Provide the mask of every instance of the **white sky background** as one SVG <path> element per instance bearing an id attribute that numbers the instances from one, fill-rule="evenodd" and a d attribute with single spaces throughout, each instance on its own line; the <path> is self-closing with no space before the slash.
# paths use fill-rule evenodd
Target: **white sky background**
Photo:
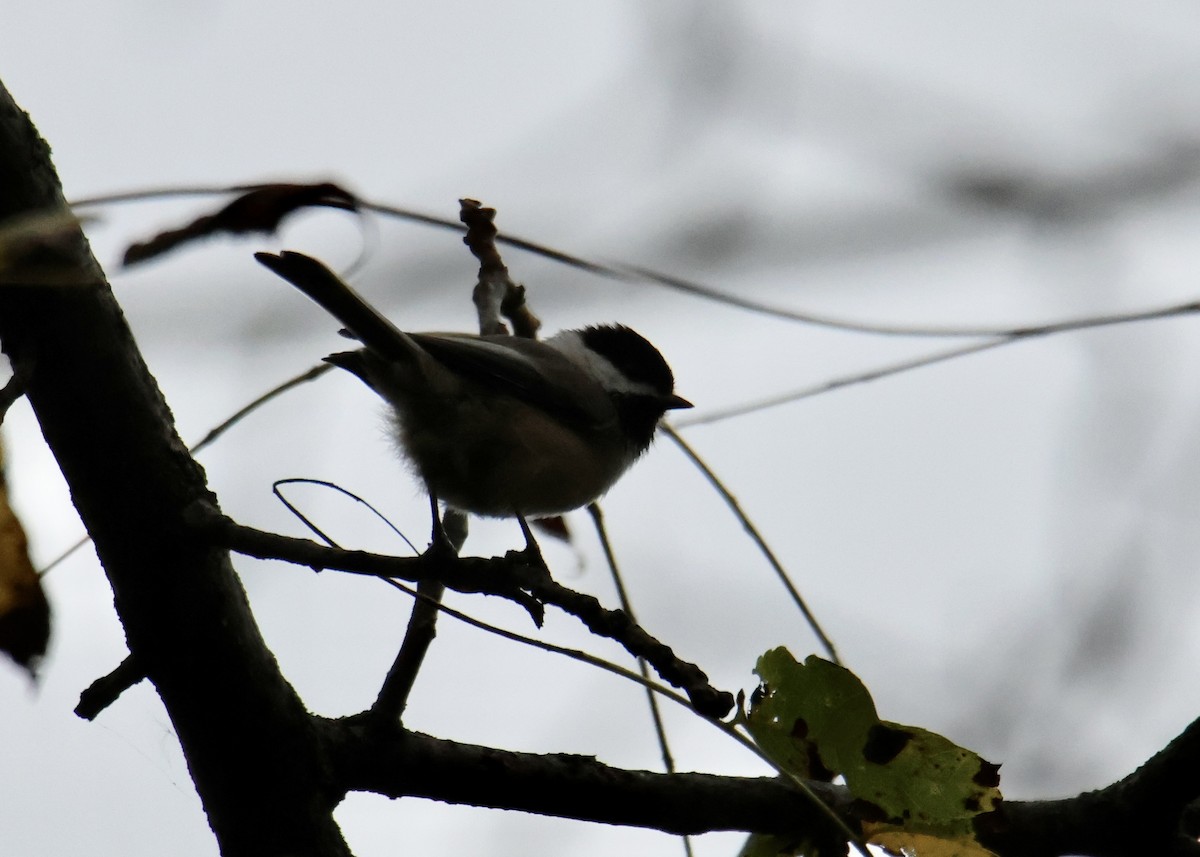
<path id="1" fill-rule="evenodd" d="M 1200 297 L 1200 10 L 1187 2 L 831 3 L 364 3 L 194 3 L 12 4 L 0 29 L 0 76 L 49 141 L 69 197 L 163 185 L 333 177 L 369 197 L 454 218 L 461 195 L 498 207 L 502 229 L 581 255 L 641 264 L 794 309 L 886 324 L 1007 326 L 1157 307 Z M 1198 320 L 1180 318 L 1028 342 L 686 432 L 761 527 L 886 718 L 934 729 L 1000 763 L 1009 798 L 1062 796 L 1124 776 L 1200 713 L 1200 608 Z M 56 635 L 36 693 L 16 670 L 0 665 L 0 842 L 6 855 L 214 855 L 216 851 L 163 709 L 143 685 L 87 725 L 70 714 L 80 690 L 124 657 L 122 635 L 94 555 L 80 555 L 50 575 Z M 332 323 L 250 260 L 253 249 L 296 248 L 348 265 L 363 242 L 352 219 L 335 213 L 304 215 L 277 238 L 208 243 L 126 274 L 114 265 L 125 243 L 184 221 L 214 203 L 194 200 L 105 210 L 92 238 L 187 440 L 196 439 L 235 408 L 339 346 Z M 816 644 L 737 524 L 665 439 L 610 495 L 604 508 L 643 624 L 729 689 L 751 688 L 756 655 L 781 643 L 802 657 Z M 511 251 L 505 257 L 550 329 L 618 319 L 641 329 L 666 352 L 697 415 L 947 347 L 948 341 L 870 337 L 793 324 L 658 289 L 602 281 Z M 640 690 L 601 673 L 489 638 L 446 619 L 412 699 L 408 724 L 439 736 L 532 751 L 585 753 L 630 768 L 659 765 Z M 201 459 L 225 509 L 251 524 L 300 535 L 302 528 L 268 497 L 272 480 L 295 475 L 331 479 L 368 498 L 417 539 L 427 531 L 423 500 L 390 454 L 372 398 L 354 378 L 329 376 L 247 421 Z M 238 561 L 257 615 L 287 674 L 315 712 L 339 716 L 368 706 L 396 649 L 409 602 L 372 581 Z M 681 854 L 670 836 L 360 795 L 338 810 L 348 840 L 359 855 Z M 454 234 L 381 220 L 376 253 L 357 283 L 404 326 L 471 329 L 474 264 Z M 17 406 L 5 426 L 12 488 L 40 559 L 54 557 L 80 530 L 26 407 Z M 668 710 L 675 755 L 682 770 L 765 774 L 745 752 L 686 712 Z M 306 508 L 344 543 L 402 553 L 403 548 L 359 507 L 306 491 Z M 576 516 L 578 551 L 546 546 L 558 579 L 616 603 L 585 516 Z M 451 595 L 451 604 L 525 633 L 532 629 L 514 606 Z M 490 554 L 518 544 L 515 524 L 477 525 L 469 549 Z M 626 660 L 553 613 L 544 637 Z M 701 837 L 699 855 L 734 854 L 741 835 Z"/>

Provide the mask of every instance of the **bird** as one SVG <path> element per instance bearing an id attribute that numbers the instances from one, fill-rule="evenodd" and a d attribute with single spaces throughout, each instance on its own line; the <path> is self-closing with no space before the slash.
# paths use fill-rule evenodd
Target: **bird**
<path id="1" fill-rule="evenodd" d="M 324 360 L 356 376 L 391 406 L 397 447 L 437 503 L 477 516 L 526 519 L 559 515 L 587 505 L 601 497 L 649 448 L 660 420 L 668 411 L 693 407 L 674 391 L 674 374 L 657 348 L 633 329 L 619 324 L 601 324 L 563 331 L 544 340 L 505 335 L 402 332 L 321 262 L 300 252 L 255 253 L 256 260 L 305 294 L 336 319 L 363 347 L 329 355 Z"/>

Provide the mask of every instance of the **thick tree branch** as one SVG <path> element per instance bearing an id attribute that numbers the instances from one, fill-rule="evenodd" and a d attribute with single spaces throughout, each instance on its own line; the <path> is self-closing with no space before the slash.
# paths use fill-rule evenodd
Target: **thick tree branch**
<path id="1" fill-rule="evenodd" d="M 1168 857 L 1198 857 L 1197 830 L 1184 831 L 1187 807 L 1200 797 L 1200 718 L 1188 726 L 1183 733 L 1133 773 L 1108 787 L 1067 799 L 1050 801 L 1006 802 L 995 812 L 980 818 L 977 823 L 981 841 L 1002 856 L 1051 857 L 1067 854 L 1088 855 L 1092 857 L 1124 857 L 1128 855 L 1153 854 Z"/>
<path id="2" fill-rule="evenodd" d="M 321 731 L 339 788 L 398 797 L 414 796 L 451 803 L 512 810 L 612 824 L 645 827 L 671 833 L 690 834 L 730 830 L 788 835 L 824 831 L 828 823 L 802 795 L 782 779 L 734 777 L 699 774 L 664 774 L 614 768 L 588 756 L 518 753 L 439 739 L 359 717 L 324 722 Z M 1181 833 L 1181 813 L 1200 792 L 1200 720 L 1133 774 L 1105 789 L 1057 801 L 1009 801 L 977 822 L 981 842 L 1001 857 L 1139 857 L 1146 854 L 1195 857 L 1200 847 Z M 854 829 L 858 828 L 857 806 L 844 787 L 814 781 L 808 785 Z"/>
<path id="3" fill-rule="evenodd" d="M 342 857 L 349 853 L 332 818 L 333 797 L 321 789 L 324 777 L 310 718 L 263 643 L 225 550 L 196 540 L 184 519 L 184 510 L 195 503 L 214 503 L 202 473 L 174 431 L 171 414 L 137 349 L 129 329 L 82 234 L 77 229 L 0 275 L 0 340 L 63 473 L 109 579 L 130 651 L 158 691 L 182 744 L 192 777 L 225 857 L 275 855 Z M 45 145 L 26 116 L 0 85 L 0 220 L 40 213 L 53 215 L 68 212 Z"/>
<path id="4" fill-rule="evenodd" d="M 751 830 L 783 833 L 797 829 L 822 829 L 829 824 L 799 792 L 778 778 L 728 777 L 694 773 L 667 774 L 610 767 L 589 756 L 521 753 L 455 742 L 397 728 L 380 728 L 376 722 L 355 718 L 326 722 L 322 730 L 339 784 L 349 791 L 368 791 L 393 797 L 415 796 L 451 803 L 516 810 L 559 817 L 649 828 L 679 834 L 727 830 Z M 813 788 L 853 824 L 845 791 L 819 782 Z"/>

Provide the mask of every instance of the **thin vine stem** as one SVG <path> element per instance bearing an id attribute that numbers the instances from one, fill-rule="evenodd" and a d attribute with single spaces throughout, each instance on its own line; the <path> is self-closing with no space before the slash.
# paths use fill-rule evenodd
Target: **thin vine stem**
<path id="1" fill-rule="evenodd" d="M 823 801 L 802 778 L 784 768 L 763 751 L 750 735 L 744 733 L 744 717 L 740 709 L 730 722 L 723 721 L 699 715 L 686 697 L 637 673 L 586 652 L 535 639 L 485 622 L 439 602 L 433 605 L 440 611 L 468 625 L 511 641 L 575 660 L 639 684 L 688 710 L 736 741 L 793 784 L 813 805 L 864 857 L 872 857 L 863 841 L 832 808 Z M 426 598 L 416 590 L 393 579 L 383 578 L 384 582 L 418 599 Z"/>
<path id="2" fill-rule="evenodd" d="M 771 566 L 824 649 L 830 660 L 837 664 L 842 664 L 832 640 L 824 630 L 775 553 L 766 542 L 765 538 L 743 509 L 737 499 L 723 482 L 699 455 L 680 435 L 672 426 L 661 422 L 660 428 L 680 449 L 721 497 Z"/>
<path id="3" fill-rule="evenodd" d="M 1023 337 L 1200 311 L 1200 300 L 1164 309 L 1131 314 L 1084 317 L 1034 325 L 999 327 L 962 325 L 905 325 L 867 322 L 782 307 L 722 290 L 709 285 L 625 263 L 609 263 L 591 260 L 516 236 L 500 233 L 494 238 L 498 242 L 597 275 L 624 282 L 653 284 L 752 312 L 792 322 L 869 335 L 932 338 Z M 262 184 L 225 185 L 204 185 L 150 188 L 81 198 L 71 202 L 72 207 L 81 208 L 166 198 L 225 195 L 252 191 L 267 186 Z M 360 210 L 461 233 L 467 231 L 460 221 L 381 202 L 358 199 Z"/>

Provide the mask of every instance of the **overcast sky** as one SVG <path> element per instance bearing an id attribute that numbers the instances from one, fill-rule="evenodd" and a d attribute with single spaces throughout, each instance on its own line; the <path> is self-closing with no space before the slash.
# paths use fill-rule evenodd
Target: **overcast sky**
<path id="1" fill-rule="evenodd" d="M 368 198 L 452 218 L 463 195 L 497 207 L 501 229 L 587 257 L 641 265 L 792 310 L 884 325 L 1006 327 L 1158 308 L 1200 296 L 1200 10 L 1185 2 L 833 3 L 829 2 L 177 3 L 116 0 L 105 4 L 15 4 L 0 31 L 0 77 L 49 141 L 69 198 L 161 186 L 334 178 Z M 760 526 L 885 718 L 933 729 L 1001 764 L 1006 797 L 1052 797 L 1101 786 L 1129 772 L 1200 713 L 1200 609 L 1198 320 L 1183 318 L 1046 337 L 684 431 Z M 303 215 L 278 237 L 213 242 L 127 273 L 117 269 L 122 247 L 213 205 L 208 198 L 101 208 L 89 234 L 188 441 L 194 440 L 242 404 L 339 346 L 334 324 L 252 262 L 255 249 L 300 248 L 342 267 L 371 249 L 357 283 L 403 326 L 471 330 L 474 264 L 453 233 L 392 221 L 359 222 L 337 212 Z M 0 663 L 0 839 L 7 854 L 213 857 L 216 851 L 164 711 L 148 687 L 135 688 L 89 725 L 70 714 L 80 690 L 126 654 L 96 557 L 85 550 L 47 578 L 57 625 L 39 689 Z M 818 647 L 742 529 L 665 438 L 603 504 L 642 623 L 730 690 L 752 688 L 755 657 L 781 643 L 801 657 Z M 695 418 L 970 341 L 856 334 L 751 313 L 651 286 L 611 282 L 512 251 L 505 258 L 550 330 L 619 319 L 655 340 L 672 364 Z M 412 700 L 408 724 L 437 736 L 538 752 L 580 752 L 631 768 L 659 765 L 640 690 L 604 674 L 490 638 L 446 620 Z M 270 498 L 271 481 L 298 475 L 332 480 L 368 498 L 415 538 L 427 533 L 425 501 L 392 454 L 372 397 L 353 378 L 330 375 L 247 421 L 201 458 L 224 509 L 249 523 L 299 535 L 301 526 Z M 257 616 L 286 673 L 315 713 L 346 715 L 368 706 L 395 652 L 409 603 L 376 582 L 238 561 Z M 681 854 L 667 835 L 353 795 L 337 813 L 356 855 Z M 40 562 L 57 555 L 81 530 L 26 407 L 15 407 L 5 425 L 11 487 Z M 767 773 L 761 764 L 686 711 L 667 712 L 679 767 L 721 773 Z M 310 490 L 297 496 L 342 543 L 400 553 L 404 547 L 357 506 Z M 585 515 L 574 515 L 575 547 L 546 547 L 556 578 L 616 604 Z M 534 631 L 513 606 L 453 596 L 452 605 L 525 633 Z M 520 543 L 514 524 L 476 525 L 468 549 L 493 554 Z M 628 662 L 554 615 L 542 636 Z M 712 835 L 696 842 L 700 855 L 735 854 L 740 835 Z"/>

